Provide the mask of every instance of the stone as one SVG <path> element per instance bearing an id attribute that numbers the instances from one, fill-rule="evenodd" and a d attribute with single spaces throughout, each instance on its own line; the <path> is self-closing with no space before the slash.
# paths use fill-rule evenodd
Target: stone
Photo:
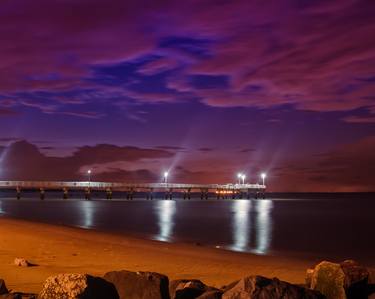
<path id="1" fill-rule="evenodd" d="M 352 260 L 346 260 L 340 264 L 341 267 L 345 275 L 344 284 L 344 288 L 348 299 L 367 299 L 367 289 L 369 276 L 369 272 L 366 268 L 361 266 L 356 262 Z"/>
<path id="2" fill-rule="evenodd" d="M 329 299 L 346 299 L 346 295 L 344 287 L 345 277 L 344 272 L 339 264 L 326 261 L 323 261 L 314 268 L 314 272 L 312 276 L 311 283 L 311 289 L 319 291 Z"/>
<path id="3" fill-rule="evenodd" d="M 221 299 L 222 297 L 223 292 L 220 290 L 209 290 L 205 292 L 204 293 L 197 297 L 197 299 Z"/>
<path id="4" fill-rule="evenodd" d="M 196 298 L 204 293 L 209 290 L 211 290 L 212 289 L 199 280 L 194 279 L 188 280 L 190 279 L 180 279 L 178 280 L 174 280 L 170 282 L 169 286 L 169 290 L 170 298 L 173 299 L 189 299 Z"/>
<path id="5" fill-rule="evenodd" d="M 118 299 L 119 297 L 115 288 L 112 284 L 101 278 L 92 276 L 85 274 L 59 274 L 59 275 L 48 277 L 38 297 L 40 299 L 111 299 Z"/>
<path id="6" fill-rule="evenodd" d="M 308 269 L 307 268 L 306 273 L 305 283 L 308 288 L 311 288 L 312 277 L 314 272 L 314 269 Z"/>
<path id="7" fill-rule="evenodd" d="M 366 268 L 361 266 L 356 262 L 352 260 L 347 260 L 339 264 L 326 261 L 321 262 L 314 268 L 312 272 L 308 268 L 306 275 L 306 283 L 311 289 L 318 290 L 324 294 L 329 299 L 334 298 L 342 299 L 340 298 L 355 299 L 367 299 L 368 291 L 369 272 Z"/>
<path id="8" fill-rule="evenodd" d="M 5 284 L 5 281 L 2 279 L 0 279 L 0 295 L 9 293 L 9 292 Z"/>
<path id="9" fill-rule="evenodd" d="M 14 263 L 16 266 L 25 267 L 29 267 L 30 265 L 30 263 L 24 258 L 15 258 Z"/>
<path id="10" fill-rule="evenodd" d="M 157 273 L 153 272 L 133 272 L 124 270 L 122 271 L 115 271 L 109 272 L 104 275 L 104 279 L 113 284 L 118 292 L 120 299 L 169 299 L 169 293 L 168 289 L 169 281 L 168 277 L 162 274 Z"/>
<path id="11" fill-rule="evenodd" d="M 281 299 L 279 298 L 288 299 L 323 299 L 325 298 L 321 293 L 288 283 L 275 278 L 272 279 L 260 276 L 248 276 L 240 280 L 231 288 L 226 291 L 222 296 L 223 299 Z"/>

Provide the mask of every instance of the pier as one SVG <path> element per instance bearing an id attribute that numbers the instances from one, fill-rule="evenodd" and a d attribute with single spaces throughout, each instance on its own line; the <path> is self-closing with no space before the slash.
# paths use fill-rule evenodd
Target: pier
<path id="1" fill-rule="evenodd" d="M 0 189 L 7 190 L 14 190 L 17 199 L 22 199 L 22 190 L 30 190 L 40 192 L 40 199 L 45 199 L 46 195 L 46 191 L 61 191 L 61 196 L 64 200 L 69 198 L 69 191 L 82 191 L 86 200 L 90 200 L 92 191 L 101 191 L 106 199 L 112 199 L 113 192 L 125 192 L 125 199 L 130 200 L 134 199 L 137 193 L 145 193 L 145 197 L 148 201 L 154 199 L 156 193 L 162 193 L 164 199 L 171 199 L 178 195 L 184 199 L 191 199 L 193 194 L 203 199 L 208 199 L 210 194 L 218 199 L 230 198 L 234 199 L 239 198 L 253 198 L 264 197 L 266 186 L 263 184 L 196 184 L 170 183 L 132 183 L 110 182 L 74 181 L 69 182 L 65 181 L 0 181 Z"/>

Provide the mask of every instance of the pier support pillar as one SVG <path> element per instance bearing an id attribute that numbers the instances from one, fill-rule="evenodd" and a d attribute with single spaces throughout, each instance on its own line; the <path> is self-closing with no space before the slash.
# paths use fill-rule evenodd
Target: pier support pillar
<path id="1" fill-rule="evenodd" d="M 232 199 L 235 199 L 236 197 L 236 191 L 234 190 L 232 190 Z"/>
<path id="2" fill-rule="evenodd" d="M 86 188 L 85 191 L 85 198 L 86 200 L 90 200 L 91 198 L 91 192 L 90 188 Z"/>
<path id="3" fill-rule="evenodd" d="M 40 188 L 40 199 L 43 200 L 45 199 L 45 190 L 42 188 Z"/>
<path id="4" fill-rule="evenodd" d="M 16 189 L 16 196 L 17 200 L 20 200 L 21 196 L 21 189 L 22 188 L 18 187 Z"/>
<path id="5" fill-rule="evenodd" d="M 63 199 L 68 199 L 68 189 L 67 188 L 63 188 Z"/>
<path id="6" fill-rule="evenodd" d="M 153 200 L 153 188 L 150 188 L 146 195 L 146 199 L 149 200 Z"/>
<path id="7" fill-rule="evenodd" d="M 135 189 L 131 188 L 129 190 L 128 188 L 127 195 L 127 199 L 129 200 L 133 200 L 134 196 L 134 190 Z"/>
<path id="8" fill-rule="evenodd" d="M 106 198 L 107 200 L 111 200 L 112 198 L 112 192 L 111 188 L 107 188 L 106 191 Z"/>

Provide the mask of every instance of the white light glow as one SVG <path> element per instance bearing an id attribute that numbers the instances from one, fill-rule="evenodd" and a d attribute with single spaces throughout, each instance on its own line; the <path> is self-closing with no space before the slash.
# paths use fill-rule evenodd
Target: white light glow
<path id="1" fill-rule="evenodd" d="M 163 241 L 171 241 L 171 237 L 173 232 L 174 223 L 174 219 L 176 211 L 176 202 L 174 201 L 164 200 L 160 200 L 156 202 L 155 203 L 155 209 L 158 219 L 159 232 L 155 237 L 156 240 Z"/>
<path id="2" fill-rule="evenodd" d="M 252 202 L 248 200 L 237 200 L 233 202 L 232 210 L 233 214 L 232 226 L 233 228 L 233 244 L 231 247 L 232 250 L 239 251 L 245 251 L 248 249 L 250 240 L 251 232 L 251 225 L 250 221 L 251 213 L 250 215 Z"/>
<path id="3" fill-rule="evenodd" d="M 257 200 L 255 205 L 256 217 L 255 215 L 256 242 L 254 252 L 258 254 L 266 254 L 269 250 L 272 238 L 272 222 L 271 213 L 273 206 L 273 201 L 264 199 L 262 200 Z"/>
<path id="4" fill-rule="evenodd" d="M 81 216 L 80 218 L 82 222 L 80 225 L 80 227 L 85 228 L 92 228 L 93 225 L 94 213 L 95 206 L 94 205 L 95 203 L 91 201 L 79 201 L 77 203 L 79 207 Z"/>

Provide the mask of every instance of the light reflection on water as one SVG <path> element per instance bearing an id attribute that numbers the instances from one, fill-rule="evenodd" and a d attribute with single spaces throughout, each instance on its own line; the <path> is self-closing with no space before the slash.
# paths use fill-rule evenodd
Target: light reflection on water
<path id="1" fill-rule="evenodd" d="M 232 209 L 232 215 L 233 243 L 229 248 L 235 251 L 250 251 L 259 254 L 265 254 L 269 251 L 272 238 L 272 224 L 271 213 L 273 205 L 272 200 L 263 199 L 254 201 L 244 200 L 237 200 L 233 202 Z M 252 241 L 255 238 L 255 243 L 253 246 Z M 254 238 L 252 239 L 253 234 Z"/>
<path id="2" fill-rule="evenodd" d="M 79 201 L 77 202 L 81 216 L 80 219 L 82 219 L 82 221 L 79 226 L 83 228 L 91 228 L 93 227 L 93 223 L 96 206 L 95 207 L 95 202 L 91 201 Z"/>
<path id="3" fill-rule="evenodd" d="M 249 220 L 252 206 L 252 202 L 248 200 L 238 200 L 233 203 L 232 208 L 233 214 L 233 244 L 230 248 L 236 251 L 243 251 L 247 249 L 249 245 L 249 243 L 251 236 L 251 224 Z"/>
<path id="4" fill-rule="evenodd" d="M 158 221 L 159 230 L 158 234 L 154 238 L 155 240 L 164 241 L 172 241 L 173 228 L 175 222 L 174 218 L 176 213 L 176 202 L 173 200 L 160 200 L 155 203 L 154 212 L 156 213 Z"/>

